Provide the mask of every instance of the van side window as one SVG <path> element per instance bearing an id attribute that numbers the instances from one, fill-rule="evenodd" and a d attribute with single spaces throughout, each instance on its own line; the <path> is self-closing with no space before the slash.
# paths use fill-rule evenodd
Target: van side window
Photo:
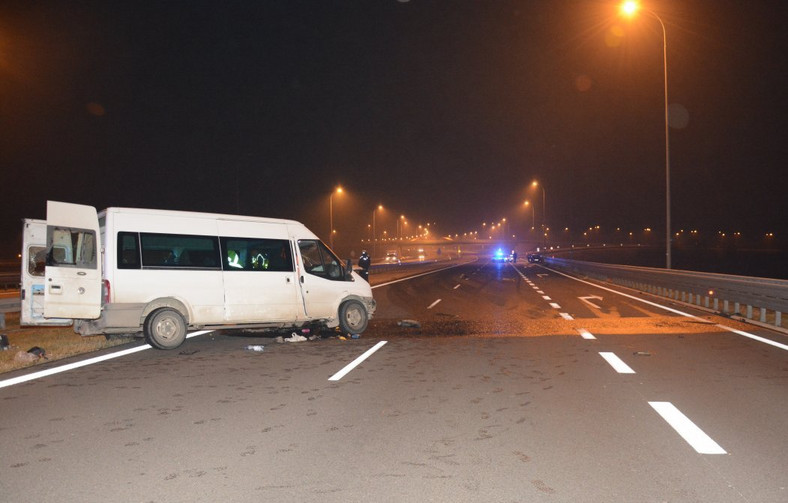
<path id="1" fill-rule="evenodd" d="M 298 240 L 299 247 L 306 272 L 314 275 L 333 280 L 344 280 L 343 269 L 339 260 L 322 242 L 313 240 Z"/>
<path id="2" fill-rule="evenodd" d="M 46 258 L 46 265 L 53 266 L 68 266 L 93 269 L 97 269 L 97 245 L 94 231 L 74 228 L 64 228 L 48 226 L 47 231 L 47 238 L 48 248 Z"/>
<path id="3" fill-rule="evenodd" d="M 219 269 L 221 265 L 219 258 L 219 249 L 218 238 L 211 236 L 185 235 L 152 233 L 139 233 L 142 262 L 142 268 L 206 269 Z"/>
<path id="4" fill-rule="evenodd" d="M 117 239 L 117 265 L 118 269 L 140 269 L 140 254 L 138 234 L 129 232 L 119 232 Z"/>
<path id="5" fill-rule="evenodd" d="M 221 237 L 223 269 L 227 271 L 254 271 L 293 272 L 293 263 L 290 242 L 285 239 L 266 239 Z"/>

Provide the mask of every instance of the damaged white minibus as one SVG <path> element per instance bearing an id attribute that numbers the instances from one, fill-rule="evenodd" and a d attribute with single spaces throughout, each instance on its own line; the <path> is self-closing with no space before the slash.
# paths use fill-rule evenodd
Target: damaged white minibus
<path id="1" fill-rule="evenodd" d="M 283 329 L 311 326 L 340 327 L 344 333 L 362 333 L 376 308 L 370 286 L 301 223 L 290 220 L 191 212 L 132 208 L 109 208 L 98 213 L 92 206 L 47 201 L 47 220 L 25 219 L 23 228 L 21 325 L 71 325 L 82 335 L 143 333 L 150 345 L 162 349 L 174 349 L 184 342 L 188 329 L 237 327 Z"/>

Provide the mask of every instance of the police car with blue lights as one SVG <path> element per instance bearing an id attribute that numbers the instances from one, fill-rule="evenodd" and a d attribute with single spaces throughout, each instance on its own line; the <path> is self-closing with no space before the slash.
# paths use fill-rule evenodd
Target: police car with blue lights
<path id="1" fill-rule="evenodd" d="M 493 262 L 500 263 L 513 262 L 513 254 L 508 254 L 503 251 L 504 250 L 500 248 L 495 251 L 492 258 Z"/>

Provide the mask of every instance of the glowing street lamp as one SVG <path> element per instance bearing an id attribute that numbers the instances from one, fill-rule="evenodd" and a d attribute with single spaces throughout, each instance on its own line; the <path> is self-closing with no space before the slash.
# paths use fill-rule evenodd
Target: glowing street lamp
<path id="1" fill-rule="evenodd" d="M 547 245 L 546 222 L 546 194 L 544 185 L 539 183 L 539 182 L 535 180 L 531 183 L 533 187 L 541 186 L 542 192 L 543 198 L 542 196 L 543 204 L 542 223 L 541 228 L 542 226 L 543 242 L 545 249 Z"/>
<path id="2" fill-rule="evenodd" d="M 620 7 L 621 13 L 625 16 L 631 18 L 641 9 L 655 18 L 661 26 L 663 38 L 663 63 L 664 85 L 664 107 L 665 129 L 665 169 L 666 191 L 666 268 L 671 270 L 671 225 L 670 190 L 670 166 L 669 133 L 669 115 L 668 92 L 667 61 L 667 42 L 665 25 L 661 18 L 653 11 L 641 7 L 640 3 L 634 0 L 626 0 Z"/>
<path id="3" fill-rule="evenodd" d="M 330 232 L 329 236 L 330 246 L 333 250 L 334 242 L 334 238 L 335 230 L 333 224 L 333 196 L 336 194 L 342 194 L 343 190 L 341 186 L 339 186 L 332 192 L 329 198 L 330 227 Z"/>
<path id="4" fill-rule="evenodd" d="M 404 226 L 407 225 L 407 222 L 404 215 L 401 215 L 399 219 L 397 221 L 397 236 L 399 240 L 402 240 L 402 235 L 404 230 Z"/>
<path id="5" fill-rule="evenodd" d="M 376 242 L 377 244 L 375 226 L 376 218 L 376 214 L 378 210 L 382 211 L 384 209 L 382 204 L 380 204 L 372 211 L 372 228 L 373 250 L 373 256 L 377 255 L 376 254 Z"/>

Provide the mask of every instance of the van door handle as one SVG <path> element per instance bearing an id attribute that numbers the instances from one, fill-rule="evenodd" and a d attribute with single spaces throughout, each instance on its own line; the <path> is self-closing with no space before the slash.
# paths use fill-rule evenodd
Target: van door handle
<path id="1" fill-rule="evenodd" d="M 300 276 L 300 281 L 303 285 L 304 281 L 304 276 L 302 276 L 304 275 Z"/>

